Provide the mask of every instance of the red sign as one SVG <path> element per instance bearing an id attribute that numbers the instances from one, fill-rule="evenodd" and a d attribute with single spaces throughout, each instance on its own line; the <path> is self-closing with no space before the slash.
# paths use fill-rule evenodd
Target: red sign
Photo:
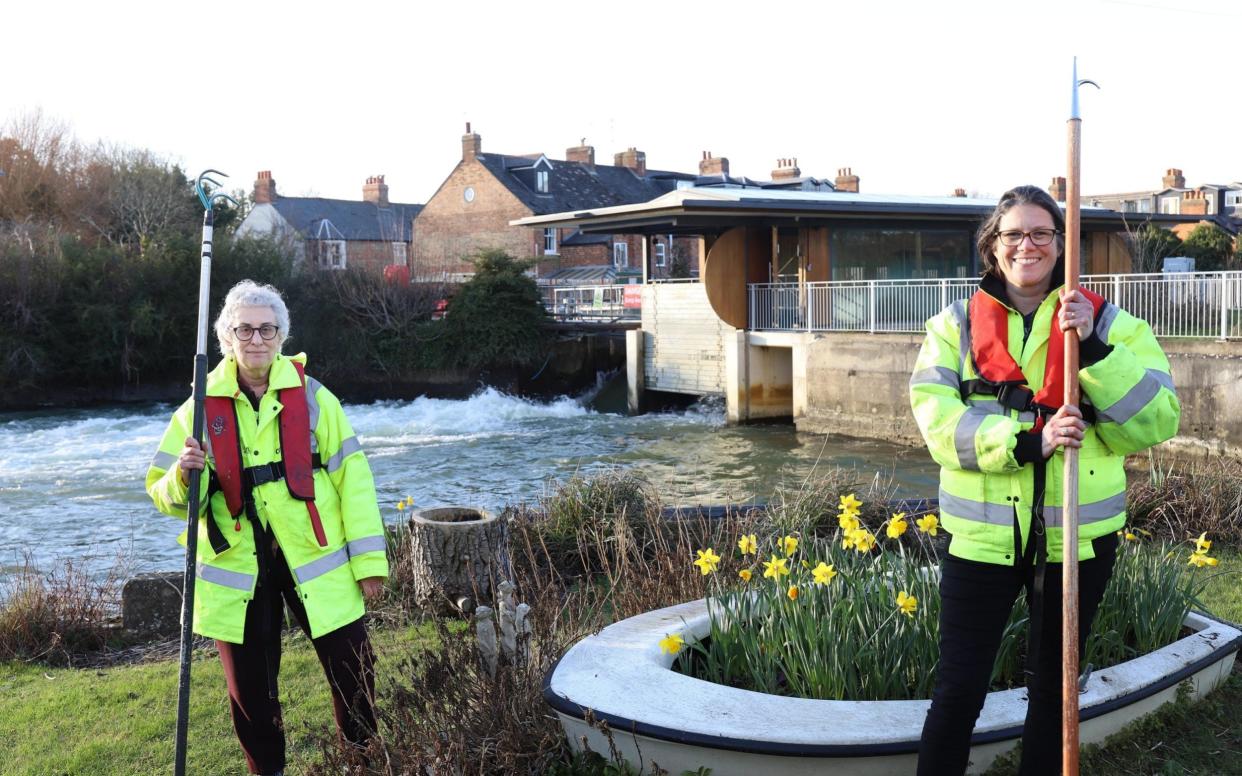
<path id="1" fill-rule="evenodd" d="M 641 308 L 642 304 L 642 286 L 638 284 L 630 284 L 623 287 L 623 308 Z"/>

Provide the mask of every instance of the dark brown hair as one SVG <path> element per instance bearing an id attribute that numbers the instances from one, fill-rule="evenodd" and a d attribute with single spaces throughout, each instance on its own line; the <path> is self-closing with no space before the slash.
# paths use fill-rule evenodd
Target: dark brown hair
<path id="1" fill-rule="evenodd" d="M 992 213 L 981 225 L 976 236 L 976 245 L 983 268 L 983 274 L 997 275 L 996 259 L 993 249 L 999 229 L 999 224 L 1004 215 L 1015 206 L 1030 205 L 1044 209 L 1053 219 L 1054 227 L 1059 233 L 1057 240 L 1058 249 L 1057 266 L 1061 264 L 1063 257 L 1065 221 L 1062 211 L 1054 199 L 1040 187 L 1025 184 L 1006 191 L 1001 197 Z"/>

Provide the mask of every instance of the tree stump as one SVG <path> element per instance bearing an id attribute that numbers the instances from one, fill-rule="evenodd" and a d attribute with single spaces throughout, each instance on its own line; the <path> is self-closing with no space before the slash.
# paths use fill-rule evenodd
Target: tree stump
<path id="1" fill-rule="evenodd" d="M 496 585 L 509 576 L 506 524 L 495 515 L 476 509 L 460 507 L 444 507 L 416 510 L 409 520 L 409 560 L 415 603 L 425 610 L 471 612 L 476 602 L 491 599 Z"/>

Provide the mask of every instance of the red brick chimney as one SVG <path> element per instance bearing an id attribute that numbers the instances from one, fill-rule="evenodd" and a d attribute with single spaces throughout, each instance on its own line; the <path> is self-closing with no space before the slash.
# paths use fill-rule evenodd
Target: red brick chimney
<path id="1" fill-rule="evenodd" d="M 956 198 L 966 198 L 967 194 L 965 189 L 960 187 L 954 189 L 952 196 Z"/>
<path id="2" fill-rule="evenodd" d="M 729 163 L 727 157 L 713 157 L 711 151 L 704 151 L 702 158 L 699 164 L 699 171 L 701 176 L 729 176 Z"/>
<path id="3" fill-rule="evenodd" d="M 1048 192 L 1053 199 L 1058 202 L 1065 202 L 1067 198 L 1067 182 L 1065 177 L 1055 175 L 1052 179 Z"/>
<path id="4" fill-rule="evenodd" d="M 389 206 L 389 202 L 388 187 L 384 181 L 384 175 L 379 175 L 367 178 L 363 188 L 363 200 L 377 205 L 378 207 L 385 208 Z"/>
<path id="5" fill-rule="evenodd" d="M 1181 169 L 1169 168 L 1162 180 L 1163 188 L 1185 188 L 1185 180 Z"/>
<path id="6" fill-rule="evenodd" d="M 1183 215 L 1199 215 L 1204 216 L 1208 215 L 1208 202 L 1202 191 L 1184 191 L 1182 201 L 1180 204 L 1180 213 Z"/>
<path id="7" fill-rule="evenodd" d="M 593 146 L 586 145 L 586 140 L 584 137 L 579 146 L 566 149 L 566 161 L 580 163 L 592 168 L 595 166 L 594 150 Z"/>
<path id="8" fill-rule="evenodd" d="M 853 174 L 851 168 L 839 168 L 835 183 L 835 190 L 840 192 L 859 193 L 859 176 Z"/>
<path id="9" fill-rule="evenodd" d="M 254 185 L 253 200 L 254 204 L 269 204 L 275 202 L 277 198 L 276 187 L 275 181 L 273 180 L 271 171 L 258 171 Z"/>
<path id="10" fill-rule="evenodd" d="M 481 136 L 471 131 L 471 125 L 468 121 L 466 124 L 466 133 L 462 137 L 462 157 L 463 161 L 473 160 L 482 151 L 481 146 Z"/>
<path id="11" fill-rule="evenodd" d="M 625 151 L 614 154 L 614 165 L 618 167 L 625 167 L 633 170 L 637 175 L 644 176 L 646 173 L 646 168 L 645 153 L 637 150 L 635 147 L 630 147 Z"/>
<path id="12" fill-rule="evenodd" d="M 777 160 L 778 164 L 776 169 L 772 170 L 771 177 L 773 181 L 797 179 L 801 177 L 801 171 L 797 164 L 797 158 L 784 158 Z"/>

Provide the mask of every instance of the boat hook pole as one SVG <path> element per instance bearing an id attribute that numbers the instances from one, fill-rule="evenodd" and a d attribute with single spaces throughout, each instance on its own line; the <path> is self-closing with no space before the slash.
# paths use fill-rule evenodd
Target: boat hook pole
<path id="1" fill-rule="evenodd" d="M 193 469 L 188 474 L 187 523 L 186 548 L 182 607 L 174 772 L 175 776 L 185 776 L 190 684 L 190 661 L 193 643 L 192 629 L 200 503 L 200 489 L 203 470 Z M 214 219 L 213 208 L 217 200 L 225 200 L 237 206 L 237 200 L 218 190 L 220 183 L 207 176 L 212 173 L 225 177 L 229 176 L 216 170 L 208 169 L 195 180 L 195 191 L 204 208 L 198 308 L 196 353 L 194 363 L 192 388 L 194 407 L 192 436 L 203 445 L 209 299 Z M 208 195 L 203 183 L 213 184 L 217 191 Z"/>
<path id="2" fill-rule="evenodd" d="M 1079 772 L 1079 645 L 1078 503 L 1079 499 L 1078 476 L 1079 449 L 1068 445 L 1064 449 L 1063 495 L 1062 606 L 1062 772 L 1064 776 L 1076 776 Z M 1078 79 L 1076 57 L 1073 61 L 1071 112 L 1068 122 L 1068 174 L 1066 205 L 1065 289 L 1071 293 L 1079 288 L 1080 236 L 1081 119 L 1079 113 L 1078 88 L 1085 83 L 1100 88 L 1092 81 Z M 1064 404 L 1079 405 L 1079 343 L 1077 330 L 1072 328 L 1062 332 L 1064 340 Z"/>

